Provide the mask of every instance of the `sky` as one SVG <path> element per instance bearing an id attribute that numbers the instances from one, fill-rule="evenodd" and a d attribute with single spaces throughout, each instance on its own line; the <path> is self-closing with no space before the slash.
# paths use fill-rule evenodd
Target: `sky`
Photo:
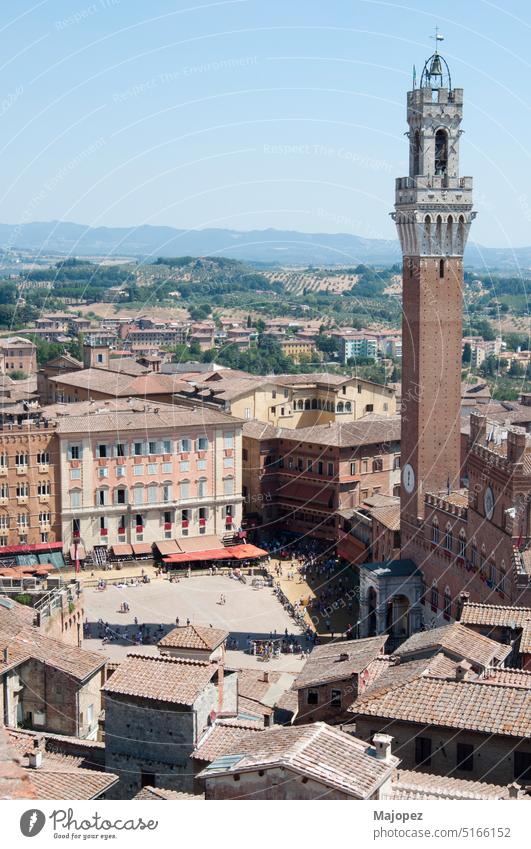
<path id="1" fill-rule="evenodd" d="M 309 232 L 348 232 L 368 238 L 394 238 L 394 226 L 389 216 L 394 200 L 394 178 L 407 174 L 406 97 L 415 64 L 418 76 L 434 47 L 433 35 L 436 24 L 446 40 L 439 47 L 450 66 L 454 86 L 464 88 L 465 108 L 461 146 L 461 174 L 474 176 L 476 217 L 473 240 L 490 247 L 531 245 L 531 54 L 531 6 L 527 0 L 408 1 L 381 0 L 149 0 L 18 0 L 0 5 L 0 221 L 11 224 L 49 220 L 73 221 L 93 226 L 167 225 L 180 228 L 293 229 Z"/>

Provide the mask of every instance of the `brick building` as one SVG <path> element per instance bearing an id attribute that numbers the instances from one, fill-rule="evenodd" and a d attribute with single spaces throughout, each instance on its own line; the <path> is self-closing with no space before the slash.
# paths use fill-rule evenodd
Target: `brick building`
<path id="1" fill-rule="evenodd" d="M 26 375 L 36 374 L 37 368 L 36 345 L 29 340 L 18 336 L 0 338 L 0 373 L 9 375 L 14 372 L 20 372 Z"/>
<path id="2" fill-rule="evenodd" d="M 243 491 L 247 515 L 258 514 L 260 521 L 300 533 L 310 532 L 317 537 L 337 540 L 343 536 L 340 532 L 340 511 L 355 508 L 373 495 L 392 495 L 400 481 L 400 422 L 396 417 L 374 417 L 351 423 L 337 423 L 297 429 L 277 428 L 254 421 L 243 423 Z M 346 558 L 360 553 L 344 549 Z"/>

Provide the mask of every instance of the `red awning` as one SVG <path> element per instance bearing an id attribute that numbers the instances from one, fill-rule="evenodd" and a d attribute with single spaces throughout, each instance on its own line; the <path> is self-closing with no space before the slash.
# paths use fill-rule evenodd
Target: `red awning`
<path id="1" fill-rule="evenodd" d="M 83 544 L 80 543 L 70 545 L 70 556 L 71 560 L 75 562 L 76 558 L 76 547 L 77 549 L 77 560 L 84 560 L 86 557 L 86 552 Z"/>
<path id="2" fill-rule="evenodd" d="M 169 540 L 159 541 L 155 543 L 156 546 L 159 552 L 162 556 L 168 556 L 182 552 L 176 540 L 172 539 Z"/>
<path id="3" fill-rule="evenodd" d="M 136 543 L 132 545 L 133 554 L 138 555 L 144 555 L 152 553 L 152 547 L 150 543 Z"/>
<path id="4" fill-rule="evenodd" d="M 54 543 L 42 543 L 4 546 L 0 547 L 0 556 L 14 554 L 24 554 L 38 552 L 62 550 L 63 546 L 62 542 L 56 542 Z"/>
<path id="5" fill-rule="evenodd" d="M 216 560 L 220 560 L 231 559 L 231 555 L 228 553 L 228 549 L 213 549 L 206 551 L 200 551 L 184 553 L 172 554 L 164 557 L 164 563 L 171 565 L 172 564 L 192 562 L 206 562 Z"/>
<path id="6" fill-rule="evenodd" d="M 251 544 L 243 544 L 239 545 L 227 547 L 226 551 L 229 551 L 231 557 L 237 559 L 249 559 L 267 556 L 268 552 Z"/>
<path id="7" fill-rule="evenodd" d="M 125 544 L 116 544 L 112 546 L 112 550 L 114 555 L 119 556 L 132 556 L 133 552 L 132 545 L 123 543 Z"/>

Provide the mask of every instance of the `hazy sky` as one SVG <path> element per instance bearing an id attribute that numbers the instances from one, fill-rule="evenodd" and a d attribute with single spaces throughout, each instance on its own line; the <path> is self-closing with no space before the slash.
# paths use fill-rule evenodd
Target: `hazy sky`
<path id="1" fill-rule="evenodd" d="M 405 101 L 415 63 L 418 74 L 433 49 L 432 33 L 437 23 L 446 39 L 440 48 L 450 64 L 454 85 L 465 89 L 465 131 L 461 143 L 461 175 L 474 175 L 477 218 L 472 236 L 487 246 L 531 245 L 530 91 L 531 81 L 531 4 L 526 0 L 467 0 L 384 2 L 373 0 L 235 0 L 209 3 L 191 0 L 13 0 L 0 6 L 1 59 L 0 146 L 1 151 L 0 220 L 6 222 L 58 219 L 111 227 L 144 223 L 179 227 L 290 228 L 311 232 L 351 232 L 367 237 L 395 238 L 389 214 L 394 200 L 394 178 L 407 173 Z"/>

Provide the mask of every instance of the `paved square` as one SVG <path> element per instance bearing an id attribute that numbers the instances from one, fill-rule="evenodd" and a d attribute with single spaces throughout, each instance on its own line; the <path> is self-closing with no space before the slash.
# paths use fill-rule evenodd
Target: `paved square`
<path id="1" fill-rule="evenodd" d="M 177 584 L 158 577 L 147 584 L 117 587 L 109 584 L 106 590 L 100 591 L 92 587 L 84 587 L 85 619 L 88 623 L 88 632 L 85 636 L 84 647 L 90 650 L 100 649 L 115 661 L 134 648 L 134 635 L 142 624 L 147 626 L 151 645 L 141 646 L 142 650 L 156 651 L 153 644 L 175 625 L 177 616 L 183 626 L 189 618 L 192 624 L 226 628 L 241 650 L 246 649 L 248 637 L 267 639 L 271 634 L 284 635 L 286 628 L 289 634 L 300 635 L 300 630 L 277 599 L 270 587 L 253 588 L 249 579 L 246 585 L 222 575 L 181 578 Z M 102 646 L 97 623 L 101 618 L 119 638 Z M 286 657 L 290 668 L 298 669 L 298 659 Z M 125 601 L 130 607 L 127 613 L 120 612 L 120 606 Z M 219 604 L 222 593 L 226 600 L 226 604 Z M 137 617 L 138 627 L 133 623 Z"/>

